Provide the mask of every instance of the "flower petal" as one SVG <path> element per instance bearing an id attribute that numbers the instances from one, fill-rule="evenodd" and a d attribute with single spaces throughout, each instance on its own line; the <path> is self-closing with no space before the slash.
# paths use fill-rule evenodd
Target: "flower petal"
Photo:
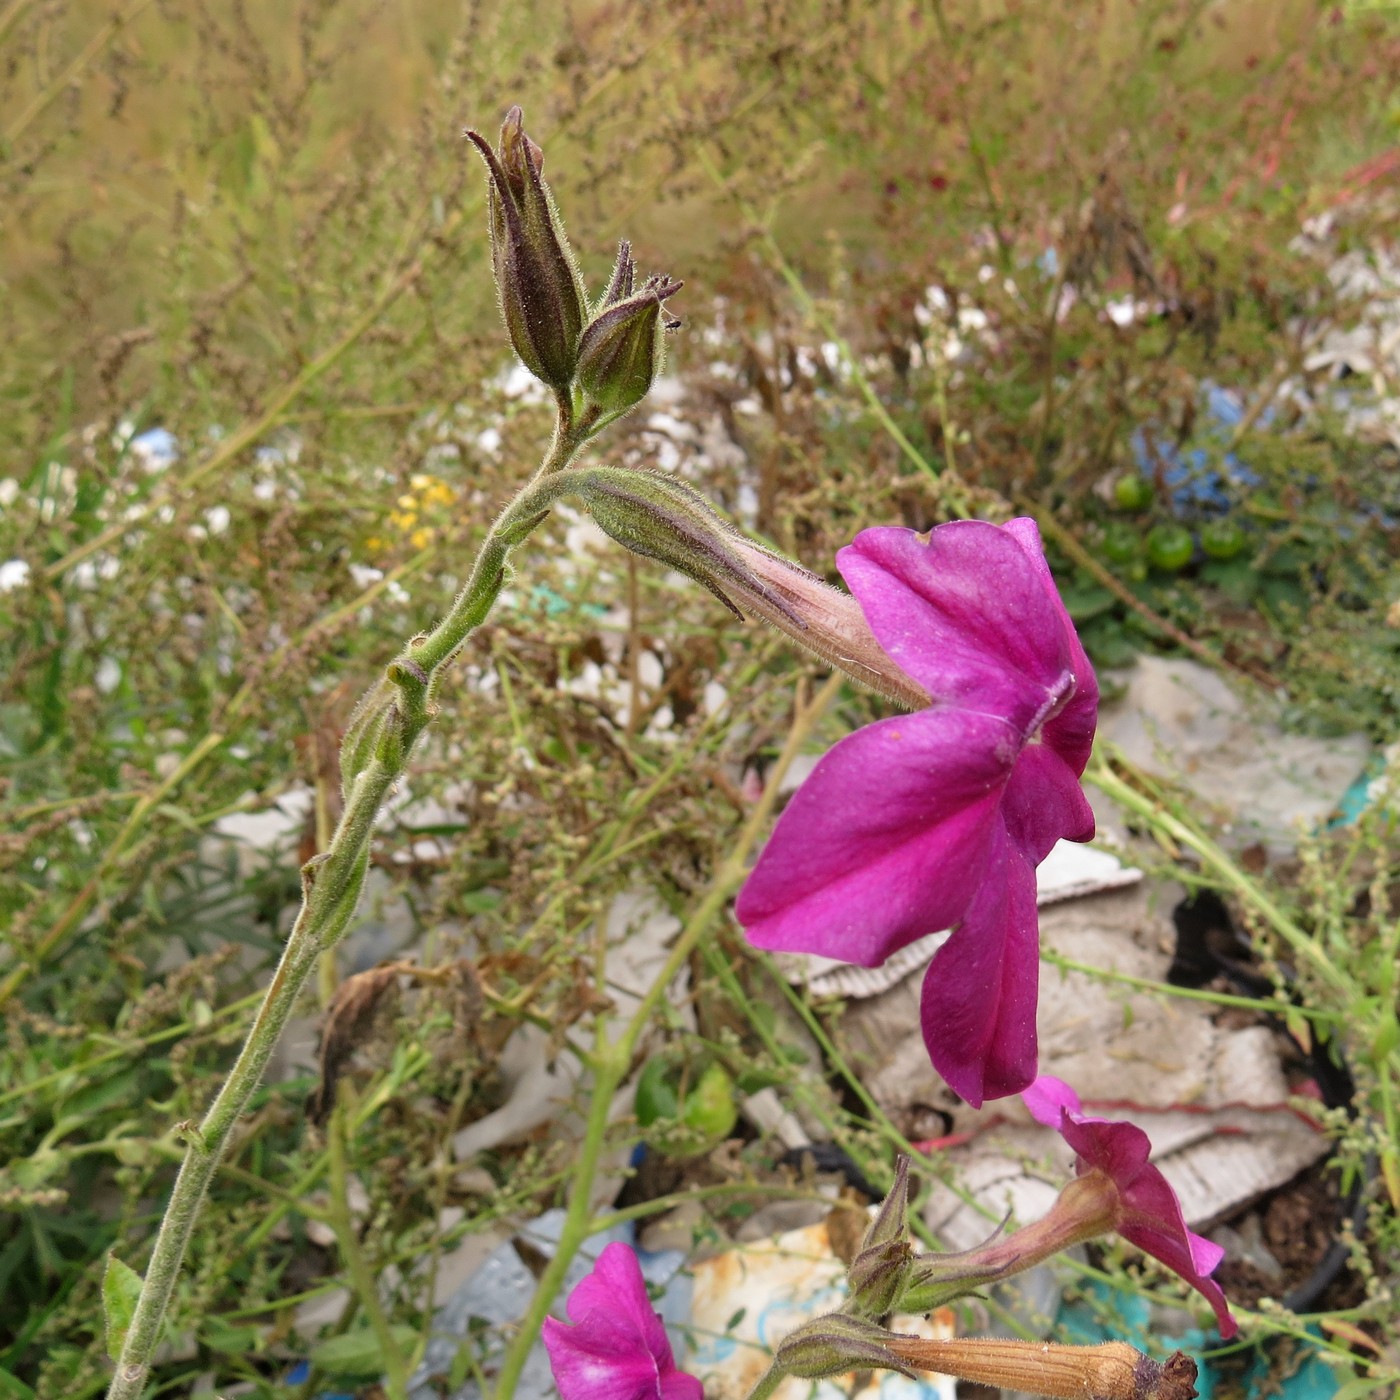
<path id="1" fill-rule="evenodd" d="M 863 530 L 851 545 L 837 552 L 837 563 L 886 654 L 936 698 L 1003 718 L 1025 738 L 1054 695 L 1068 690 L 1073 681 L 1070 641 L 1059 596 L 1047 590 L 1036 565 L 1017 538 L 1000 527 L 981 521 L 959 521 L 937 527 L 926 537 L 898 526 Z"/>
<path id="2" fill-rule="evenodd" d="M 628 1246 L 615 1242 L 603 1249 L 593 1271 L 578 1284 L 569 1297 L 566 1310 L 574 1325 L 570 1327 L 551 1317 L 544 1322 L 543 1338 L 561 1397 L 570 1400 L 703 1400 L 699 1381 L 677 1371 L 663 1324 L 651 1305 L 635 1254 Z"/>
<path id="3" fill-rule="evenodd" d="M 1066 1082 L 1050 1075 L 1039 1075 L 1021 1094 L 1022 1102 L 1036 1121 L 1060 1131 L 1063 1111 L 1078 1114 L 1082 1104 L 1077 1094 Z"/>
<path id="4" fill-rule="evenodd" d="M 1003 1097 L 1026 1089 L 1035 1076 L 1037 1061 L 1036 1014 L 1039 946 L 1034 867 L 1002 827 L 998 828 L 980 878 L 980 887 L 961 924 L 933 957 L 922 988 L 921 1019 L 924 1038 L 934 1067 L 960 1096 L 976 1108 L 987 1098 Z"/>
<path id="5" fill-rule="evenodd" d="M 1070 663 L 1075 679 L 1075 693 L 1062 710 L 1043 727 L 1044 741 L 1065 759 L 1076 775 L 1082 774 L 1091 752 L 1098 711 L 1099 691 L 1095 674 L 1062 601 L 1045 557 L 1038 528 L 1034 520 L 1022 516 L 1009 522 L 1003 528 L 1016 540 L 1033 563 L 1045 589 L 1055 602 L 1068 640 Z"/>
<path id="6" fill-rule="evenodd" d="M 1208 1277 L 1225 1252 L 1188 1229 L 1178 1199 L 1162 1172 L 1148 1160 L 1151 1148 L 1147 1133 L 1130 1122 L 1105 1120 L 1081 1115 L 1067 1106 L 1059 1126 L 1062 1135 L 1080 1158 L 1079 1170 L 1098 1167 L 1114 1180 L 1120 1196 L 1120 1216 L 1116 1228 L 1121 1236 L 1177 1274 L 1211 1302 L 1222 1337 L 1231 1337 L 1238 1330 L 1221 1288 Z"/>
<path id="7" fill-rule="evenodd" d="M 937 708 L 879 721 L 841 740 L 821 761 L 793 797 L 736 903 L 736 915 L 756 947 L 816 953 L 872 967 L 901 946 L 961 920 L 982 883 L 989 844 L 998 828 L 997 806 L 1016 755 L 1017 737 L 996 717 Z"/>
<path id="8" fill-rule="evenodd" d="M 1095 833 L 1095 815 L 1071 766 L 1046 743 L 1030 743 L 1021 751 L 1004 793 L 1002 811 L 1010 836 L 1034 866 L 1044 859 L 1059 839 L 1088 842 Z"/>

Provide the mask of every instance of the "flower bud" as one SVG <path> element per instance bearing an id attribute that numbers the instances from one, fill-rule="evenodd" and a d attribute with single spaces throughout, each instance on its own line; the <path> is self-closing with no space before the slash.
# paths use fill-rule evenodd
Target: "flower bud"
<path id="1" fill-rule="evenodd" d="M 844 1310 L 853 1316 L 871 1319 L 884 1318 L 897 1308 L 904 1293 L 910 1271 L 913 1251 L 907 1239 L 893 1238 L 860 1250 L 847 1272 L 848 1300 Z"/>
<path id="2" fill-rule="evenodd" d="M 796 1329 L 775 1350 L 773 1368 L 787 1375 L 803 1379 L 815 1380 L 859 1369 L 881 1368 L 895 1370 L 913 1379 L 908 1366 L 887 1347 L 893 1335 L 873 1323 L 838 1313 L 821 1317 Z"/>
<path id="3" fill-rule="evenodd" d="M 861 1245 L 862 1254 L 876 1246 L 894 1240 L 907 1239 L 907 1218 L 909 1187 L 909 1157 L 901 1153 L 896 1156 L 894 1182 L 874 1217 Z"/>
<path id="4" fill-rule="evenodd" d="M 930 695 L 893 663 L 878 644 L 857 602 L 795 563 L 751 541 L 717 515 L 708 502 L 689 486 L 657 472 L 595 467 L 570 474 L 570 488 L 583 497 L 600 528 L 629 549 L 677 568 L 705 586 L 738 617 L 756 616 L 778 628 L 802 646 L 865 685 L 913 710 L 930 705 Z"/>
<path id="5" fill-rule="evenodd" d="M 489 210 L 493 264 L 503 318 L 516 353 L 534 375 L 557 390 L 567 391 L 573 381 L 587 305 L 584 289 L 550 192 L 542 178 L 543 152 L 524 132 L 522 110 L 514 105 L 505 117 L 497 150 L 474 130 L 466 133 L 485 159 L 489 172 Z"/>
<path id="6" fill-rule="evenodd" d="M 646 396 L 664 357 L 664 333 L 679 326 L 680 322 L 663 315 L 662 302 L 681 288 L 682 282 L 660 275 L 649 277 L 637 294 L 632 293 L 635 270 L 627 241 L 620 245 L 618 261 L 599 312 L 582 331 L 577 370 L 578 380 L 588 399 L 612 417 L 626 412 Z"/>

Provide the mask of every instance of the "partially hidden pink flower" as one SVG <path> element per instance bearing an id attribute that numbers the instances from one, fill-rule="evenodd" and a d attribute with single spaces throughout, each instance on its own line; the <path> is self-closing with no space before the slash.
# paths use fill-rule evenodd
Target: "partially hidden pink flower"
<path id="1" fill-rule="evenodd" d="M 1076 1172 L 1082 1178 L 1097 1172 L 1109 1180 L 1118 1194 L 1113 1227 L 1118 1234 L 1174 1272 L 1211 1302 L 1222 1338 L 1229 1339 L 1238 1330 L 1220 1286 L 1209 1277 L 1223 1258 L 1224 1250 L 1188 1229 L 1178 1199 L 1160 1170 L 1149 1162 L 1151 1144 L 1145 1131 L 1128 1121 L 1112 1121 L 1085 1115 L 1075 1091 L 1056 1077 L 1040 1075 L 1021 1097 L 1034 1118 L 1057 1130 L 1077 1155 Z"/>
<path id="2" fill-rule="evenodd" d="M 615 1242 L 603 1248 L 593 1271 L 574 1288 L 565 1307 L 573 1326 L 548 1317 L 543 1324 L 543 1338 L 561 1400 L 704 1400 L 700 1380 L 677 1369 L 661 1317 L 653 1310 L 635 1254 L 627 1245 Z"/>
<path id="3" fill-rule="evenodd" d="M 1002 527 L 978 521 L 951 522 L 924 535 L 898 527 L 867 529 L 837 555 L 838 565 L 884 654 L 932 703 L 914 713 L 878 721 L 843 739 L 825 756 L 789 804 L 737 902 L 736 913 L 753 944 L 766 949 L 809 952 L 872 967 L 920 936 L 953 926 L 953 933 L 932 959 L 923 984 L 921 1027 L 934 1067 L 969 1104 L 1019 1092 L 1032 1081 L 1037 1065 L 1038 925 L 1034 870 L 1060 837 L 1088 841 L 1094 833 L 1094 817 L 1078 783 L 1092 746 L 1099 697 L 1094 674 L 1055 588 L 1033 520 L 1019 518 Z"/>

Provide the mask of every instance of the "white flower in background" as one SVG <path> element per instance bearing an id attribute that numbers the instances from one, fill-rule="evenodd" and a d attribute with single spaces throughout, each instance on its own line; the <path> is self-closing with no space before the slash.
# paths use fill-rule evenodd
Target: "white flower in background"
<path id="1" fill-rule="evenodd" d="M 8 592 L 24 586 L 30 577 L 30 565 L 26 561 L 19 559 L 10 559 L 0 564 L 0 592 Z"/>
<path id="2" fill-rule="evenodd" d="M 167 429 L 157 427 L 130 438 L 127 445 L 132 456 L 147 474 L 155 474 L 165 470 L 177 460 L 179 455 L 178 441 Z M 119 430 L 131 431 L 131 425 L 121 424 Z"/>

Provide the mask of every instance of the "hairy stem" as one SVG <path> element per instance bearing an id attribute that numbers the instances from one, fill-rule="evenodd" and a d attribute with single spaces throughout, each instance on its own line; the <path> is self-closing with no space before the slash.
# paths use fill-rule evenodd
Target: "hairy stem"
<path id="1" fill-rule="evenodd" d="M 482 545 L 469 579 L 445 618 L 428 634 L 411 640 L 362 703 L 366 724 L 354 734 L 357 754 L 342 816 L 325 851 L 303 867 L 303 902 L 260 1008 L 230 1074 L 199 1126 L 186 1125 L 187 1150 L 154 1244 L 141 1291 L 108 1394 L 108 1400 L 136 1400 L 142 1393 L 183 1258 L 207 1191 L 235 1127 L 258 1086 L 277 1041 L 320 954 L 337 943 L 353 916 L 366 870 L 374 822 L 383 801 L 406 770 L 413 747 L 433 715 L 432 695 L 446 666 L 491 609 L 505 581 L 507 557 L 569 488 L 568 464 L 585 438 L 562 403 L 553 441 L 541 468 L 499 517 Z"/>

